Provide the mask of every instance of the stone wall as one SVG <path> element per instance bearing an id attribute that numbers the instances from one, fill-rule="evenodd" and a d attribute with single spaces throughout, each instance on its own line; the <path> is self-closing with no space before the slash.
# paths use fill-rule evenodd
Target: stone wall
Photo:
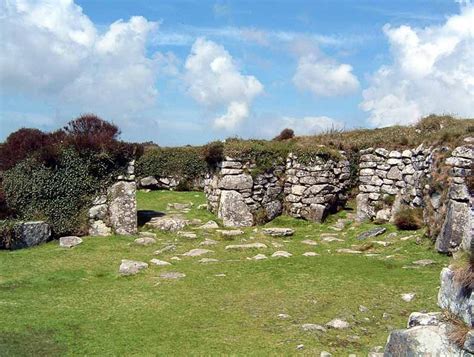
<path id="1" fill-rule="evenodd" d="M 420 145 L 417 149 L 398 151 L 389 151 L 382 148 L 362 150 L 359 162 L 359 193 L 356 198 L 357 204 L 357 219 L 360 221 L 368 219 L 376 219 L 382 221 L 389 221 L 397 209 L 403 204 L 420 208 L 423 204 L 423 179 L 430 174 L 432 159 L 432 150 Z"/>
<path id="2" fill-rule="evenodd" d="M 203 190 L 204 186 L 205 176 L 193 178 L 190 182 L 190 180 L 183 177 L 175 176 L 158 177 L 152 176 L 148 176 L 142 178 L 137 181 L 138 188 L 142 189 L 151 190 L 168 190 L 173 191 L 177 189 L 179 185 L 185 182 L 189 185 L 189 189 L 194 190 Z"/>
<path id="3" fill-rule="evenodd" d="M 127 174 L 118 177 L 116 182 L 109 187 L 104 193 L 96 197 L 92 202 L 92 206 L 89 210 L 89 235 L 98 236 L 107 236 L 112 234 L 131 235 L 136 234 L 137 228 L 136 186 L 134 172 L 134 160 L 128 165 Z"/>
<path id="4" fill-rule="evenodd" d="M 324 219 L 328 212 L 332 211 L 345 202 L 349 176 L 349 163 L 344 157 L 341 161 L 325 160 L 320 157 L 314 157 L 312 161 L 304 164 L 299 162 L 295 155 L 290 154 L 286 160 L 286 165 L 275 165 L 265 172 L 252 175 L 252 171 L 256 170 L 256 165 L 250 160 L 231 158 L 227 157 L 219 166 L 215 173 L 208 175 L 205 181 L 205 191 L 208 201 L 208 208 L 222 219 L 225 226 L 250 226 L 258 222 L 272 220 L 283 212 L 292 216 L 320 222 Z"/>
<path id="5" fill-rule="evenodd" d="M 474 197 L 469 191 L 467 180 L 472 179 L 473 174 L 472 169 L 474 161 L 474 145 L 459 146 L 452 152 L 450 157 L 445 162 L 449 167 L 449 185 L 446 202 L 442 203 L 446 208 L 441 211 L 445 212 L 443 224 L 440 232 L 436 239 L 436 249 L 440 252 L 446 253 L 456 249 L 460 246 L 467 251 L 471 245 L 472 237 L 474 234 Z"/>

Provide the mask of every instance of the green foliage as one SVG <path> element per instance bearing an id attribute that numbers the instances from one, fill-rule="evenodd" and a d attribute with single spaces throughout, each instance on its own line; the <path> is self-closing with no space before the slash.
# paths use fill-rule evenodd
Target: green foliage
<path id="1" fill-rule="evenodd" d="M 223 149 L 224 151 L 224 146 L 223 142 L 219 141 L 209 143 L 203 147 L 203 154 L 204 158 L 208 165 L 210 169 L 214 169 L 218 166 L 219 162 L 220 162 L 224 160 L 224 156 Z"/>
<path id="2" fill-rule="evenodd" d="M 423 225 L 423 210 L 420 208 L 414 208 L 404 207 L 399 210 L 395 215 L 395 224 L 399 230 L 415 230 L 420 229 Z"/>
<path id="3" fill-rule="evenodd" d="M 207 168 L 207 164 L 203 156 L 202 147 L 180 147 L 166 148 L 150 149 L 137 161 L 136 168 L 136 174 L 140 177 L 152 176 L 159 177 L 176 176 L 191 180 L 205 174 Z"/>
<path id="4" fill-rule="evenodd" d="M 14 230 L 15 226 L 18 222 L 19 221 L 13 220 L 1 220 L 0 223 L 0 249 L 8 249 L 13 245 L 15 237 L 15 232 Z"/>
<path id="5" fill-rule="evenodd" d="M 19 163 L 11 169 L 5 172 L 3 178 L 3 185 L 8 206 L 15 211 L 19 219 L 34 220 L 38 219 L 45 220 L 50 224 L 55 235 L 61 235 L 74 233 L 79 234 L 84 230 L 87 222 L 86 211 L 93 195 L 108 184 L 115 175 L 119 172 L 119 168 L 114 166 L 106 154 L 102 153 L 95 155 L 81 155 L 73 149 L 65 149 L 59 155 L 57 165 L 53 167 L 48 167 L 43 163 L 31 157 Z"/>

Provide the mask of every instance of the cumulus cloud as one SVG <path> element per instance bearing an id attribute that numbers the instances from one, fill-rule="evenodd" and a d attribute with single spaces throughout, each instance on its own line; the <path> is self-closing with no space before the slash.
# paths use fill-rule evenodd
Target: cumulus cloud
<path id="1" fill-rule="evenodd" d="M 62 103 L 83 107 L 88 111 L 117 114 L 141 109 L 154 104 L 158 94 L 155 86 L 157 59 L 146 55 L 146 42 L 150 34 L 157 30 L 158 24 L 139 16 L 133 17 L 128 21 L 119 20 L 110 25 L 104 33 L 100 32 L 92 22 L 72 0 L 45 0 L 40 2 L 31 0 L 2 0 L 0 7 L 0 25 L 3 34 L 0 44 L 0 80 L 3 94 L 17 94 L 38 96 Z"/>
<path id="2" fill-rule="evenodd" d="M 289 128 L 293 129 L 296 135 L 312 135 L 324 132 L 331 129 L 343 129 L 344 127 L 343 123 L 337 120 L 327 116 L 307 116 L 300 118 L 284 116 L 276 120 L 272 117 L 272 125 L 264 126 L 262 134 L 268 137 L 274 137 L 284 129 Z"/>
<path id="3" fill-rule="evenodd" d="M 449 17 L 443 25 L 421 28 L 414 28 L 406 25 L 397 27 L 386 25 L 383 30 L 389 42 L 393 62 L 378 69 L 372 76 L 369 87 L 363 91 L 363 101 L 360 106 L 364 110 L 370 113 L 369 121 L 375 126 L 385 126 L 397 124 L 406 124 L 415 122 L 422 116 L 432 113 L 451 113 L 463 116 L 474 116 L 474 67 L 473 63 L 474 45 L 474 6 L 468 4 L 461 7 L 460 14 Z"/>
<path id="4" fill-rule="evenodd" d="M 352 72 L 352 66 L 345 64 L 340 64 L 327 58 L 323 58 L 311 54 L 299 58 L 297 69 L 293 79 L 294 84 L 301 90 L 307 90 L 318 96 L 336 96 L 348 94 L 355 92 L 359 87 L 359 82 L 357 78 Z"/>
<path id="5" fill-rule="evenodd" d="M 200 104 L 208 109 L 216 111 L 226 107 L 226 113 L 219 117 L 215 118 L 214 123 L 216 127 L 231 130 L 235 128 L 249 116 L 250 106 L 254 98 L 263 92 L 263 85 L 253 76 L 242 74 L 237 67 L 231 55 L 221 46 L 204 38 L 198 38 L 192 46 L 191 52 L 186 61 L 184 79 L 187 85 L 189 94 Z"/>

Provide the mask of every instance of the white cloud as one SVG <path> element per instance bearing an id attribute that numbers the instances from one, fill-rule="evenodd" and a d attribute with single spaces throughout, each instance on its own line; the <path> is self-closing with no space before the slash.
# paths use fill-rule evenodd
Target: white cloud
<path id="1" fill-rule="evenodd" d="M 343 123 L 335 119 L 325 116 L 306 116 L 301 118 L 289 117 L 284 117 L 277 119 L 272 119 L 271 124 L 262 129 L 262 134 L 267 137 L 273 137 L 279 134 L 283 129 L 288 128 L 293 129 L 296 135 L 312 135 L 324 132 L 330 129 L 343 129 L 344 127 Z"/>
<path id="2" fill-rule="evenodd" d="M 359 87 L 359 82 L 357 78 L 352 72 L 352 66 L 345 64 L 340 64 L 331 59 L 309 54 L 299 58 L 297 69 L 293 79 L 294 84 L 301 90 L 307 90 L 318 96 L 336 96 L 348 94 L 355 92 Z"/>
<path id="3" fill-rule="evenodd" d="M 388 25 L 384 26 L 384 32 L 388 39 L 394 63 L 382 67 L 373 74 L 369 87 L 363 91 L 364 99 L 360 106 L 364 110 L 370 113 L 369 121 L 375 126 L 385 126 L 397 124 L 406 124 L 415 122 L 422 116 L 432 113 L 450 113 L 462 116 L 474 116 L 474 6 L 468 4 L 461 8 L 460 14 L 449 17 L 443 25 L 423 28 L 413 28 L 409 26 L 392 27 Z"/>
<path id="4" fill-rule="evenodd" d="M 235 128 L 245 119 L 249 116 L 250 106 L 254 98 L 263 92 L 263 85 L 253 76 L 242 74 L 237 67 L 231 55 L 221 46 L 211 41 L 202 38 L 198 38 L 192 47 L 191 52 L 186 61 L 184 78 L 190 94 L 198 103 L 211 110 L 218 110 L 226 107 L 227 113 L 214 120 L 215 127 L 224 128 L 230 130 Z"/>
<path id="5" fill-rule="evenodd" d="M 150 22 L 139 16 L 133 17 L 128 21 L 119 20 L 110 25 L 105 33 L 101 33 L 91 21 L 72 0 L 46 0 L 41 2 L 29 0 L 3 0 L 0 5 L 0 26 L 2 30 L 2 40 L 0 44 L 0 79 L 3 94 L 19 94 L 42 97 L 60 104 L 67 104 L 79 107 L 83 110 L 115 115 L 133 112 L 153 105 L 158 97 L 155 82 L 158 61 L 153 57 L 148 57 L 146 53 L 146 45 L 149 35 L 157 30 L 158 23 Z"/>

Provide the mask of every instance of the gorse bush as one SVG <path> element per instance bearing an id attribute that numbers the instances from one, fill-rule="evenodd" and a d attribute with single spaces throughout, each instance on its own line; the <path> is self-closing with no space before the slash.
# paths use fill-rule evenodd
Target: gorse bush
<path id="1" fill-rule="evenodd" d="M 279 135 L 272 139 L 275 141 L 281 141 L 285 140 L 292 139 L 295 135 L 293 130 L 289 128 L 286 128 L 282 130 Z"/>
<path id="2" fill-rule="evenodd" d="M 394 222 L 398 229 L 403 230 L 415 230 L 420 229 L 423 225 L 423 210 L 420 208 L 416 208 L 402 207 L 398 212 L 396 212 Z"/>

